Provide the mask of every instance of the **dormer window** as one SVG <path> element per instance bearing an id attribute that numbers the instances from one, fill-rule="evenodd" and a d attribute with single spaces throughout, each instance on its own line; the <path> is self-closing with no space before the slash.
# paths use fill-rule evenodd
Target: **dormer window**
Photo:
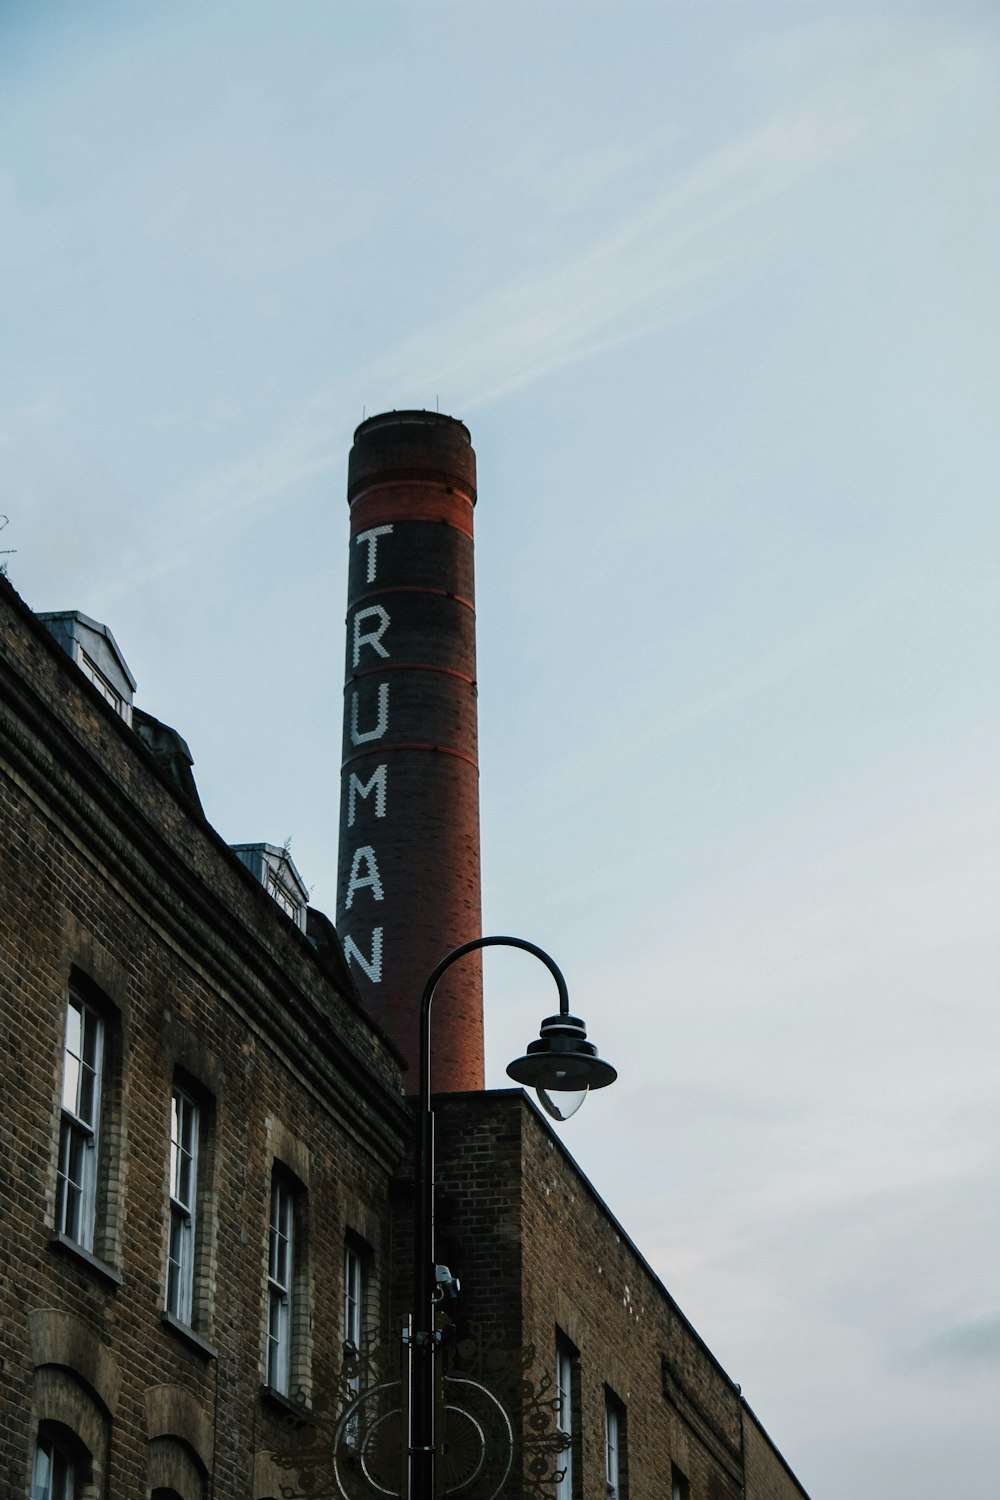
<path id="1" fill-rule="evenodd" d="M 306 925 L 306 912 L 309 894 L 286 849 L 265 843 L 229 846 L 290 919 L 304 932 Z"/>
<path id="2" fill-rule="evenodd" d="M 113 709 L 127 724 L 131 725 L 133 697 L 136 683 L 114 638 L 107 626 L 93 620 L 78 610 L 42 613 L 37 617 L 58 643 L 76 663 L 84 675 Z"/>

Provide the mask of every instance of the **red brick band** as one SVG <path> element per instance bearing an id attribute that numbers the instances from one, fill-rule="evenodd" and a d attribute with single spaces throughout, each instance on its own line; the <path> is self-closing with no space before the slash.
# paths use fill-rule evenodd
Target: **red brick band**
<path id="1" fill-rule="evenodd" d="M 377 482 L 353 496 L 350 503 L 351 535 L 368 530 L 377 525 L 409 520 L 442 523 L 449 525 L 471 538 L 473 534 L 473 502 L 470 494 L 451 488 L 445 489 L 437 482 L 415 477 L 404 481 Z"/>
<path id="2" fill-rule="evenodd" d="M 425 671 L 453 677 L 474 687 L 477 685 L 475 678 L 454 668 L 422 663 L 382 663 L 369 668 L 355 670 L 345 683 L 345 693 L 351 684 L 360 679 L 395 671 Z"/>
<path id="3" fill-rule="evenodd" d="M 389 753 L 407 751 L 431 752 L 451 756 L 466 763 L 479 773 L 478 761 L 463 752 L 446 746 L 421 743 L 401 743 L 392 745 L 381 745 L 369 751 L 362 751 L 342 761 L 342 770 L 361 759 L 376 758 Z"/>
<path id="4" fill-rule="evenodd" d="M 449 599 L 475 612 L 474 602 L 464 596 L 445 589 L 414 585 L 386 585 L 356 595 L 351 602 L 352 608 L 370 599 L 389 594 L 422 594 Z"/>

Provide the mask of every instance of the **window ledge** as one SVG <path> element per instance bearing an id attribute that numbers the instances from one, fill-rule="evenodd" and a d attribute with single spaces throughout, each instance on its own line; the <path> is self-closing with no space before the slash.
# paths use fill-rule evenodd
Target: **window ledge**
<path id="1" fill-rule="evenodd" d="M 170 1329 L 192 1348 L 205 1357 L 213 1360 L 218 1358 L 218 1351 L 211 1343 L 195 1330 L 178 1319 L 166 1310 L 162 1310 L 160 1316 L 162 1323 Z"/>
<path id="2" fill-rule="evenodd" d="M 292 1419 L 300 1424 L 310 1420 L 312 1412 L 311 1404 L 304 1399 L 294 1399 L 267 1384 L 261 1384 L 261 1397 L 265 1404 L 280 1412 L 287 1419 Z"/>
<path id="3" fill-rule="evenodd" d="M 54 1230 L 50 1233 L 49 1242 L 51 1247 L 67 1253 L 95 1272 L 110 1286 L 115 1289 L 121 1286 L 123 1281 L 122 1275 L 110 1265 L 96 1256 L 82 1245 L 61 1231 Z"/>

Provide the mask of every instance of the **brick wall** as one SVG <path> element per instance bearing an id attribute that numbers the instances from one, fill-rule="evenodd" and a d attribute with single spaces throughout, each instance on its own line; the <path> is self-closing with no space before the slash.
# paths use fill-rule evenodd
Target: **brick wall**
<path id="1" fill-rule="evenodd" d="M 92 1495 L 145 1496 L 154 1473 L 182 1494 L 277 1495 L 277 1476 L 265 1456 L 287 1439 L 287 1410 L 261 1393 L 271 1169 L 277 1159 L 293 1174 L 303 1196 L 297 1371 L 313 1399 L 336 1387 L 340 1380 L 343 1243 L 350 1230 L 371 1244 L 373 1289 L 389 1267 L 387 1184 L 409 1131 L 398 1060 L 356 1001 L 340 991 L 310 945 L 206 824 L 177 798 L 144 748 L 25 609 L 9 586 L 0 580 L 0 818 L 4 830 L 0 902 L 0 1112 L 3 1401 L 0 1405 L 0 1496 L 24 1497 L 38 1420 L 65 1420 L 87 1444 L 94 1464 Z M 93 1257 L 53 1241 L 64 1027 L 72 975 L 102 1013 L 108 1042 L 101 1138 L 102 1177 Z M 169 1097 L 179 1075 L 203 1104 L 194 1337 L 164 1322 Z M 389 1309 L 375 1296 L 370 1303 L 384 1321 Z"/>

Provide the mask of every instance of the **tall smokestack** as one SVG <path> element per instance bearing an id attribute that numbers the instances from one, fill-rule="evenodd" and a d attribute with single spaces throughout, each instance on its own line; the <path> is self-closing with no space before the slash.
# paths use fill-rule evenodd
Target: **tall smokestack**
<path id="1" fill-rule="evenodd" d="M 372 417 L 356 429 L 349 465 L 348 494 L 351 522 L 339 860 L 337 928 L 362 998 L 409 1063 L 411 1092 L 417 1088 L 419 1003 L 424 982 L 447 951 L 481 934 L 473 538 L 476 468 L 469 432 L 462 422 L 436 413 L 405 410 Z M 481 961 L 477 952 L 453 967 L 437 986 L 433 1015 L 433 1086 L 436 1091 L 480 1090 L 484 1085 Z"/>

